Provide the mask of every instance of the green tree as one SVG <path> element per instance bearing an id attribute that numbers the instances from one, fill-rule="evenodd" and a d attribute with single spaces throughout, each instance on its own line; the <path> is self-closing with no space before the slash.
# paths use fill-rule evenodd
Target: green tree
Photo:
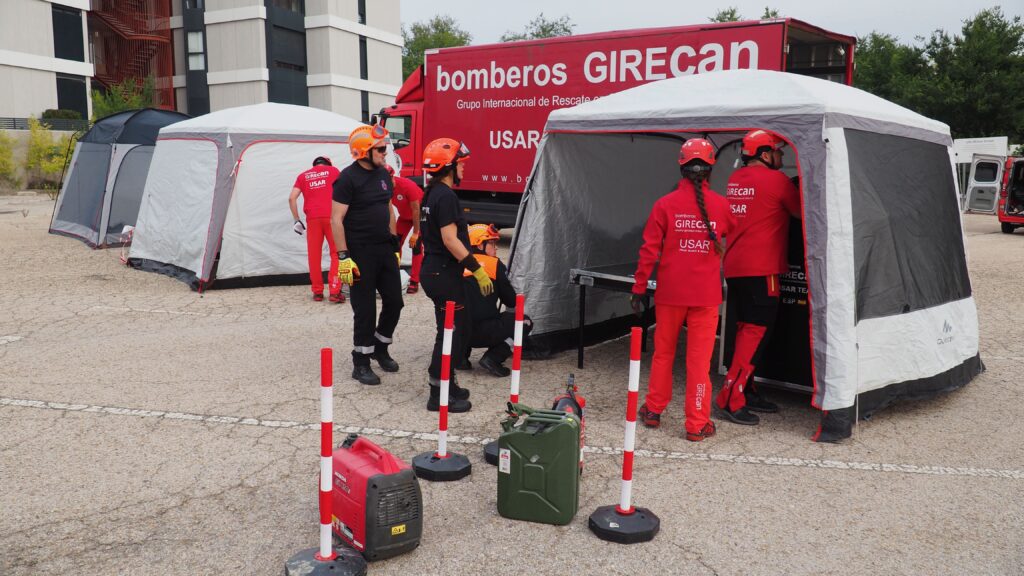
<path id="1" fill-rule="evenodd" d="M 93 121 L 121 111 L 158 106 L 161 101 L 155 87 L 155 79 L 152 75 L 141 80 L 129 77 L 120 83 L 112 86 L 106 91 L 93 90 L 92 94 L 93 102 Z"/>
<path id="2" fill-rule="evenodd" d="M 0 188 L 16 189 L 20 187 L 20 182 L 16 173 L 16 167 L 13 156 L 14 139 L 5 131 L 0 130 Z"/>
<path id="3" fill-rule="evenodd" d="M 572 35 L 573 29 L 576 25 L 572 23 L 570 17 L 566 15 L 554 20 L 547 20 L 541 12 L 535 19 L 530 22 L 522 32 L 516 32 L 508 31 L 501 36 L 500 41 L 505 42 L 567 36 Z"/>
<path id="4" fill-rule="evenodd" d="M 424 51 L 428 49 L 468 45 L 472 39 L 471 35 L 460 28 L 457 22 L 453 17 L 446 15 L 439 15 L 426 22 L 420 22 L 414 23 L 407 28 L 403 26 L 402 33 L 404 43 L 403 52 L 403 77 L 408 77 L 416 68 L 422 64 Z"/>
<path id="5" fill-rule="evenodd" d="M 77 139 L 77 135 L 66 135 L 55 143 L 49 126 L 33 117 L 28 119 L 29 129 L 29 141 L 25 167 L 29 188 L 50 189 L 55 189 L 60 175 L 64 168 L 67 160 L 67 152 Z"/>
<path id="6" fill-rule="evenodd" d="M 780 18 L 779 9 L 773 9 L 767 6 L 766 6 L 762 15 L 760 19 L 765 19 Z"/>
<path id="7" fill-rule="evenodd" d="M 727 8 L 718 10 L 716 14 L 708 20 L 712 22 L 733 22 L 742 20 L 742 17 L 739 12 L 737 7 L 731 6 Z"/>
<path id="8" fill-rule="evenodd" d="M 856 60 L 857 66 L 854 82 L 855 86 L 883 98 L 905 105 L 909 104 L 922 78 L 930 76 L 931 72 L 924 54 L 924 49 L 901 44 L 895 36 L 874 32 L 858 39 L 856 49 Z"/>

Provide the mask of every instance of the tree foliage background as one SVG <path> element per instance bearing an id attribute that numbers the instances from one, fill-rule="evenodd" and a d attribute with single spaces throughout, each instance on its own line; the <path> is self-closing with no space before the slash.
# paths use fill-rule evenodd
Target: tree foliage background
<path id="1" fill-rule="evenodd" d="M 937 29 L 929 38 L 917 38 L 918 45 L 903 44 L 891 35 L 873 32 L 859 39 L 855 54 L 854 85 L 949 125 L 954 137 L 1008 136 L 1011 142 L 1024 142 L 1024 27 L 1019 16 L 1008 18 L 998 6 L 980 12 L 964 23 L 958 35 Z"/>
<path id="2" fill-rule="evenodd" d="M 564 15 L 560 18 L 553 20 L 546 19 L 541 12 L 535 19 L 530 22 L 522 32 L 516 32 L 508 31 L 500 37 L 500 41 L 505 42 L 557 37 L 571 35 L 575 26 L 568 15 Z"/>
<path id="3" fill-rule="evenodd" d="M 121 111 L 159 106 L 160 102 L 159 95 L 155 88 L 155 79 L 152 75 L 142 79 L 128 78 L 105 91 L 93 90 L 92 94 L 93 102 L 93 121 L 97 120 Z"/>
<path id="4" fill-rule="evenodd" d="M 426 22 L 415 22 L 408 27 L 402 26 L 402 34 L 404 43 L 403 52 L 403 78 L 407 78 L 423 61 L 423 54 L 425 50 L 432 48 L 441 48 L 468 45 L 472 39 L 472 35 L 461 28 L 453 17 L 446 15 L 439 15 Z"/>

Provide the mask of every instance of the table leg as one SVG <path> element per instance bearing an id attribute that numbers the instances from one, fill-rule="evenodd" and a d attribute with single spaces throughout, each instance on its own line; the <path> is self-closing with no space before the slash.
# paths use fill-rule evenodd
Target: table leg
<path id="1" fill-rule="evenodd" d="M 584 331 L 585 315 L 586 293 L 586 286 L 581 283 L 579 286 L 579 317 L 578 340 L 578 368 L 582 370 L 584 363 Z"/>

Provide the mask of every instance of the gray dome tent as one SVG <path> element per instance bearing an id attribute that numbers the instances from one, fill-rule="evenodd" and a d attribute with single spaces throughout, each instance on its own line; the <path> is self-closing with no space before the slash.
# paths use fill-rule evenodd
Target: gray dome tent
<path id="1" fill-rule="evenodd" d="M 49 232 L 77 238 L 94 248 L 119 246 L 126 243 L 122 236 L 123 227 L 135 224 L 156 141 L 160 128 L 190 118 L 186 115 L 172 111 L 148 108 L 117 113 L 98 120 L 76 144 L 68 173 L 56 202 Z"/>
<path id="2" fill-rule="evenodd" d="M 855 88 L 801 75 L 764 71 L 734 70 L 661 80 L 550 114 L 520 209 L 512 251 L 511 277 L 526 292 L 527 312 L 534 322 L 531 339 L 548 341 L 553 348 L 570 346 L 577 323 L 578 292 L 566 280 L 571 269 L 635 264 L 645 221 L 654 202 L 678 181 L 677 156 L 681 140 L 702 135 L 724 149 L 751 128 L 771 129 L 790 143 L 801 182 L 808 319 L 801 332 L 810 340 L 786 342 L 808 352 L 811 404 L 823 412 L 816 440 L 834 440 L 851 435 L 852 423 L 898 400 L 926 398 L 964 386 L 982 371 L 977 314 L 967 267 L 949 127 Z M 584 325 L 593 331 L 631 314 L 624 295 L 596 290 L 586 301 Z M 713 175 L 712 188 L 722 193 L 731 166 L 720 159 Z"/>

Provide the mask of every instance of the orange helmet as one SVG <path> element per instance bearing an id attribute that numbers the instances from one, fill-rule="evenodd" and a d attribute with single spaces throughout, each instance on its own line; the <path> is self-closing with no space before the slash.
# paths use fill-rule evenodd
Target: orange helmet
<path id="1" fill-rule="evenodd" d="M 710 165 L 715 164 L 714 146 L 707 140 L 702 138 L 693 138 L 686 141 L 681 148 L 679 158 L 679 164 L 684 165 L 695 160 L 701 160 Z"/>
<path id="2" fill-rule="evenodd" d="M 350 133 L 348 141 L 353 160 L 366 159 L 370 149 L 389 143 L 389 132 L 382 126 L 378 124 L 373 126 L 364 125 L 357 128 Z"/>
<path id="3" fill-rule="evenodd" d="M 742 156 L 752 157 L 757 156 L 762 148 L 767 147 L 772 150 L 776 150 L 781 148 L 785 145 L 785 141 L 773 133 L 763 130 L 757 129 L 749 132 L 743 137 L 741 152 Z"/>
<path id="4" fill-rule="evenodd" d="M 423 157 L 423 169 L 427 172 L 432 173 L 437 172 L 445 167 L 452 166 L 457 163 L 466 160 L 471 156 L 468 148 L 464 143 L 448 138 L 439 138 L 429 143 L 424 150 Z"/>
<path id="5" fill-rule="evenodd" d="M 474 224 L 468 228 L 470 243 L 473 247 L 482 248 L 484 243 L 488 241 L 497 240 L 500 238 L 498 231 L 493 224 Z"/>

